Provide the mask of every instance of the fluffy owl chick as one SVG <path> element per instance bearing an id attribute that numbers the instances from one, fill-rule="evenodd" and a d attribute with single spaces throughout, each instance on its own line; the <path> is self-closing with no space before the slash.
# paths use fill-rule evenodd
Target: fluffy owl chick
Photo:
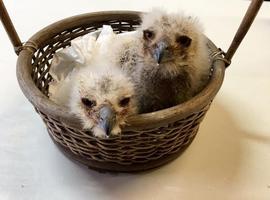
<path id="1" fill-rule="evenodd" d="M 139 57 L 136 76 L 136 92 L 139 97 L 140 107 L 138 112 L 149 112 L 170 107 L 183 102 L 189 99 L 204 87 L 208 79 L 210 67 L 208 56 L 208 50 L 202 28 L 197 19 L 192 17 L 181 14 L 169 14 L 163 11 L 156 9 L 142 17 L 142 23 L 139 32 L 141 32 L 141 40 L 142 46 L 137 55 L 144 55 Z"/>
<path id="2" fill-rule="evenodd" d="M 91 130 L 96 137 L 108 137 L 111 135 L 117 135 L 121 133 L 121 126 L 125 124 L 125 121 L 128 116 L 136 113 L 136 104 L 134 98 L 134 90 L 133 85 L 127 77 L 123 73 L 121 70 L 115 67 L 110 67 L 96 66 L 96 70 L 91 67 L 83 69 L 76 75 L 74 83 L 71 90 L 69 105 L 71 112 L 75 114 L 83 123 L 84 129 Z"/>

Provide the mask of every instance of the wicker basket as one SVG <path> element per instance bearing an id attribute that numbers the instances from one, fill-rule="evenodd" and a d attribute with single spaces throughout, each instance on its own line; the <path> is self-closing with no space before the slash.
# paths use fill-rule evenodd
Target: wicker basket
<path id="1" fill-rule="evenodd" d="M 258 11 L 262 1 L 253 1 L 229 50 L 224 57 L 221 51 L 209 40 L 208 44 L 210 55 L 212 59 L 212 67 L 211 78 L 205 89 L 192 99 L 180 105 L 152 113 L 142 114 L 128 118 L 128 125 L 124 128 L 122 136 L 105 139 L 96 138 L 83 130 L 78 120 L 65 109 L 57 105 L 48 98 L 48 85 L 52 78 L 48 73 L 53 55 L 59 50 L 69 45 L 71 40 L 78 37 L 101 28 L 104 23 L 112 26 L 115 32 L 119 33 L 134 30 L 140 23 L 139 12 L 123 11 L 101 12 L 86 14 L 68 18 L 48 26 L 37 33 L 22 45 L 16 32 L 12 24 L 2 1 L 0 1 L 1 10 L 1 18 L 15 48 L 15 50 L 19 55 L 17 65 L 17 76 L 21 89 L 43 120 L 51 137 L 57 146 L 68 156 L 94 169 L 103 170 L 128 172 L 146 170 L 160 166 L 176 158 L 192 141 L 198 131 L 200 123 L 203 119 L 213 99 L 221 86 L 223 79 L 226 65 L 228 65 L 236 49 L 247 31 Z"/>

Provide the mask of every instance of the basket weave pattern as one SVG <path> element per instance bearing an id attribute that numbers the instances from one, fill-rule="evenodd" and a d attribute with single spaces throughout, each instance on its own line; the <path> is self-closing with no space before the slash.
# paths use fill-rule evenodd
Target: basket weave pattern
<path id="1" fill-rule="evenodd" d="M 126 125 L 122 130 L 122 135 L 103 139 L 94 137 L 91 132 L 83 130 L 80 121 L 75 116 L 68 112 L 68 108 L 63 107 L 56 104 L 49 99 L 48 88 L 52 78 L 49 74 L 50 67 L 54 54 L 65 47 L 70 46 L 71 40 L 78 37 L 97 30 L 101 29 L 104 24 L 111 25 L 114 31 L 118 33 L 135 30 L 140 24 L 140 13 L 131 11 L 109 11 L 103 12 L 91 13 L 72 17 L 60 21 L 50 25 L 41 30 L 31 37 L 24 45 L 17 62 L 17 77 L 21 88 L 25 95 L 35 108 L 37 112 L 42 118 L 51 137 L 59 149 L 69 157 L 86 165 L 91 168 L 101 171 L 111 171 L 132 172 L 146 170 L 160 166 L 178 157 L 184 149 L 186 149 L 193 140 L 197 133 L 200 125 L 213 99 L 221 86 L 224 76 L 225 66 L 223 60 L 212 57 L 219 51 L 215 45 L 209 40 L 208 44 L 209 48 L 209 55 L 212 60 L 212 70 L 210 74 L 209 84 L 197 95 L 190 100 L 179 105 L 152 113 L 147 113 L 129 117 Z"/>
<path id="2" fill-rule="evenodd" d="M 209 107 L 208 105 L 203 110 L 184 119 L 168 125 L 164 127 L 160 127 L 153 129 L 149 129 L 138 131 L 123 131 L 122 136 L 109 139 L 99 139 L 94 137 L 88 132 L 75 130 L 64 125 L 58 121 L 50 118 L 41 112 L 39 113 L 47 126 L 48 131 L 55 141 L 67 148 L 73 153 L 81 156 L 87 159 L 94 160 L 101 162 L 114 162 L 123 165 L 127 165 L 135 163 L 143 163 L 160 158 L 169 154 L 175 153 L 186 147 L 194 138 L 198 130 L 200 123 Z"/>
<path id="3" fill-rule="evenodd" d="M 112 162 L 124 165 L 128 165 L 134 163 L 144 163 L 150 160 L 154 160 L 160 158 L 165 155 L 175 153 L 184 148 L 192 141 L 198 131 L 199 125 L 203 118 L 209 106 L 207 106 L 198 112 L 192 114 L 184 119 L 175 122 L 162 127 L 158 127 L 154 129 L 149 129 L 138 131 L 124 131 L 121 136 L 109 139 L 99 139 L 92 136 L 91 133 L 80 130 L 75 130 L 41 112 L 38 112 L 47 126 L 48 131 L 57 143 L 69 149 L 74 154 L 82 156 L 87 159 L 101 161 Z M 71 30 L 67 30 L 57 35 L 53 38 L 42 48 L 38 49 L 33 58 L 32 78 L 36 85 L 44 94 L 48 96 L 48 90 L 49 84 L 52 79 L 48 72 L 50 67 L 51 61 L 55 52 L 69 45 L 71 40 L 78 37 L 101 28 L 102 23 L 85 27 L 81 27 Z M 134 30 L 138 25 L 140 21 L 110 21 L 103 24 L 110 24 L 117 33 Z"/>

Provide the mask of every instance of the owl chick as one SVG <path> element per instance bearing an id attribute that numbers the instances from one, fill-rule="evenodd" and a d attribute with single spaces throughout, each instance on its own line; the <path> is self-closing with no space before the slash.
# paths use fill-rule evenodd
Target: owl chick
<path id="1" fill-rule="evenodd" d="M 134 90 L 133 85 L 129 79 L 123 73 L 119 68 L 113 67 L 95 66 L 95 70 L 91 67 L 82 69 L 76 75 L 74 83 L 72 86 L 69 104 L 70 111 L 76 115 L 83 122 L 84 129 L 88 130 L 92 130 L 93 134 L 98 137 L 108 137 L 111 135 L 119 135 L 121 132 L 121 126 L 125 124 L 126 119 L 128 116 L 136 113 L 136 105 L 134 97 Z"/>
<path id="2" fill-rule="evenodd" d="M 153 11 L 143 16 L 140 30 L 142 34 L 143 52 L 143 66 L 139 70 L 139 84 L 145 86 L 137 88 L 143 88 L 142 90 L 138 89 L 137 91 L 140 97 L 140 112 L 149 112 L 170 107 L 183 102 L 187 100 L 193 96 L 204 87 L 207 82 L 209 76 L 210 66 L 208 55 L 208 50 L 202 28 L 197 19 L 189 16 L 185 16 L 182 14 L 167 14 L 166 12 L 159 10 L 153 10 Z"/>
<path id="3" fill-rule="evenodd" d="M 209 76 L 210 66 L 208 55 L 208 50 L 202 28 L 197 19 L 192 17 L 181 14 L 169 14 L 163 11 L 155 9 L 151 12 L 143 16 L 141 26 L 133 36 L 133 39 L 127 39 L 127 42 L 123 41 L 114 49 L 120 49 L 117 54 L 120 55 L 120 64 L 124 70 L 130 75 L 135 85 L 135 91 L 138 101 L 138 108 L 139 113 L 143 113 L 150 112 L 170 107 L 186 101 L 197 93 L 206 85 Z"/>

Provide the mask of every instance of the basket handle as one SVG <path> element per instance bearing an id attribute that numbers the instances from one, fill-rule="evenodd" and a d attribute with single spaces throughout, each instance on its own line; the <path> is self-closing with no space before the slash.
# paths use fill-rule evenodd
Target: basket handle
<path id="1" fill-rule="evenodd" d="M 16 54 L 18 55 L 19 53 L 22 49 L 22 43 L 17 33 L 11 20 L 4 4 L 2 0 L 0 0 L 0 18 L 6 31 L 13 46 Z"/>
<path id="2" fill-rule="evenodd" d="M 257 14 L 263 2 L 263 0 L 252 0 L 240 25 L 232 41 L 230 46 L 224 56 L 224 58 L 226 62 L 226 66 L 229 66 L 231 62 L 231 60 L 237 49 L 241 43 L 249 29 Z"/>

